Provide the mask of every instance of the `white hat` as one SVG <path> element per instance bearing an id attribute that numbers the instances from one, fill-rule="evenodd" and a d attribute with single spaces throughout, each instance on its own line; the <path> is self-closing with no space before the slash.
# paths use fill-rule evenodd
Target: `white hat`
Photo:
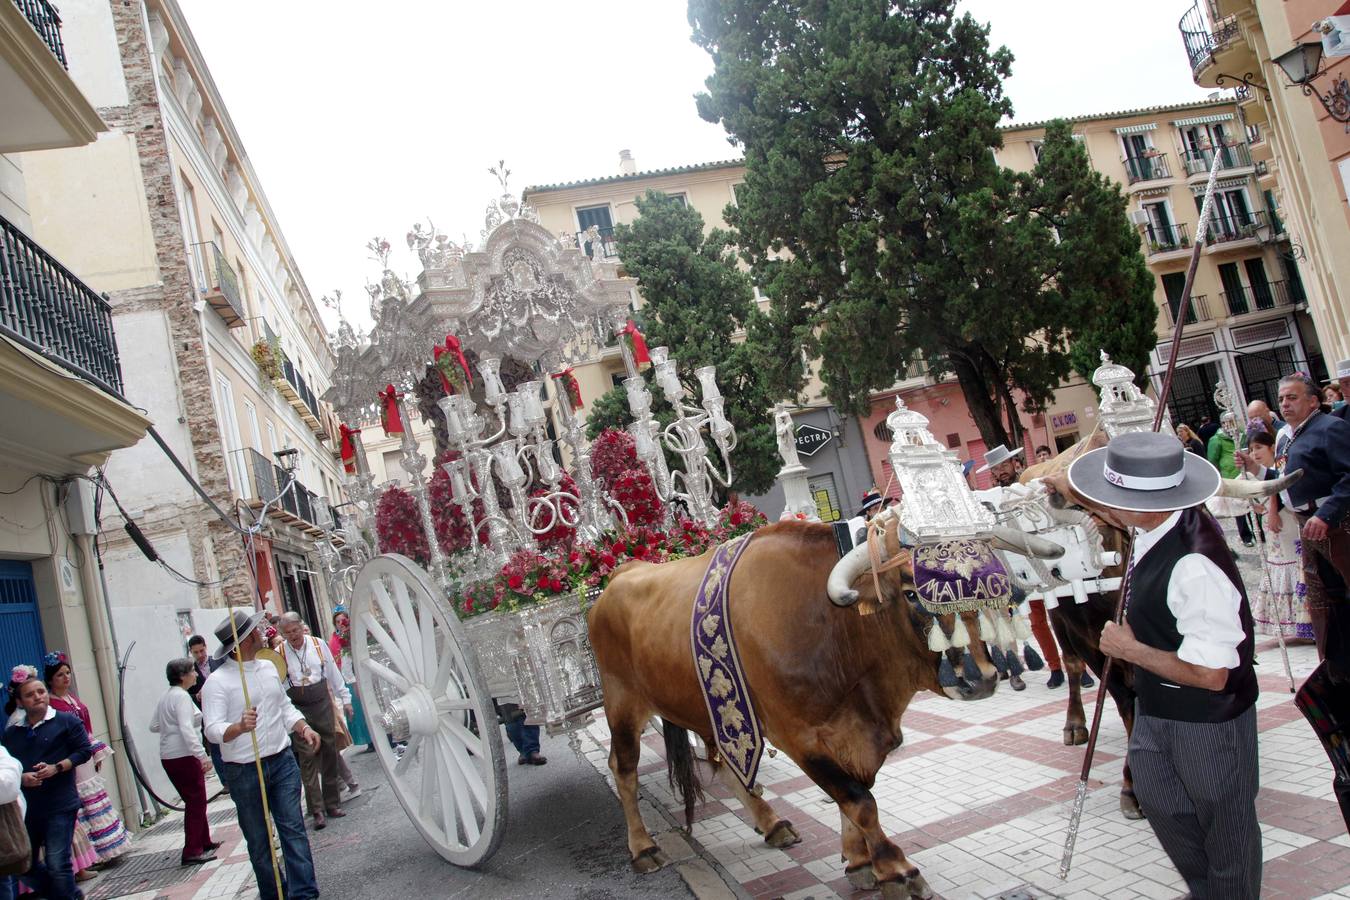
<path id="1" fill-rule="evenodd" d="M 985 464 L 975 471 L 979 473 L 983 473 L 1023 453 L 1023 447 L 1010 451 L 1001 443 L 985 453 Z"/>
<path id="2" fill-rule="evenodd" d="M 1336 379 L 1350 378 L 1350 360 L 1343 360 L 1336 363 Z"/>

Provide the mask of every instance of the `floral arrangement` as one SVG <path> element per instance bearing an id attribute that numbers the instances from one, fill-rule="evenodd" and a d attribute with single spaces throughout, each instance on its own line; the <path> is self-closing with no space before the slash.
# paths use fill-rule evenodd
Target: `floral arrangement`
<path id="1" fill-rule="evenodd" d="M 410 558 L 424 566 L 429 562 L 430 552 L 420 520 L 415 498 L 407 491 L 397 486 L 390 486 L 383 491 L 376 506 L 376 534 L 380 553 L 399 553 Z"/>
<path id="2" fill-rule="evenodd" d="M 282 373 L 280 362 L 280 355 L 271 342 L 265 339 L 261 339 L 254 343 L 250 351 L 251 356 L 263 376 L 269 379 L 282 378 Z"/>

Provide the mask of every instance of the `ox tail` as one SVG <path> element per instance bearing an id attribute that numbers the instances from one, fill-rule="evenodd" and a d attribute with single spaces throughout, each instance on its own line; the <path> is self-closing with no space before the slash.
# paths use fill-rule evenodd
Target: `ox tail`
<path id="1" fill-rule="evenodd" d="M 663 718 L 663 732 L 670 785 L 677 798 L 683 802 L 686 816 L 686 828 L 691 830 L 696 805 L 705 798 L 695 765 L 688 730 Z"/>

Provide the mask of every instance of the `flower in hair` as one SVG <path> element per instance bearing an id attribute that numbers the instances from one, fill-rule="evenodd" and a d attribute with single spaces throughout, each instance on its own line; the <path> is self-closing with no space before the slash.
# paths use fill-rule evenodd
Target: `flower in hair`
<path id="1" fill-rule="evenodd" d="M 10 679 L 10 683 L 15 686 L 24 684 L 31 679 L 37 679 L 38 673 L 35 667 L 30 665 L 17 665 L 12 668 Z"/>
<path id="2" fill-rule="evenodd" d="M 47 653 L 44 657 L 44 665 L 48 667 L 54 667 L 65 664 L 68 665 L 69 661 L 67 655 L 62 651 L 54 651 Z"/>

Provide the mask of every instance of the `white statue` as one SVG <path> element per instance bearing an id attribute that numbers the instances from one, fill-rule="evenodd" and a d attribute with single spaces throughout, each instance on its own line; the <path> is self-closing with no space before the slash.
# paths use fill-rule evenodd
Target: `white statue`
<path id="1" fill-rule="evenodd" d="M 786 468 L 799 467 L 800 463 L 795 443 L 795 424 L 785 404 L 779 402 L 774 409 L 774 416 L 778 450 Z"/>

